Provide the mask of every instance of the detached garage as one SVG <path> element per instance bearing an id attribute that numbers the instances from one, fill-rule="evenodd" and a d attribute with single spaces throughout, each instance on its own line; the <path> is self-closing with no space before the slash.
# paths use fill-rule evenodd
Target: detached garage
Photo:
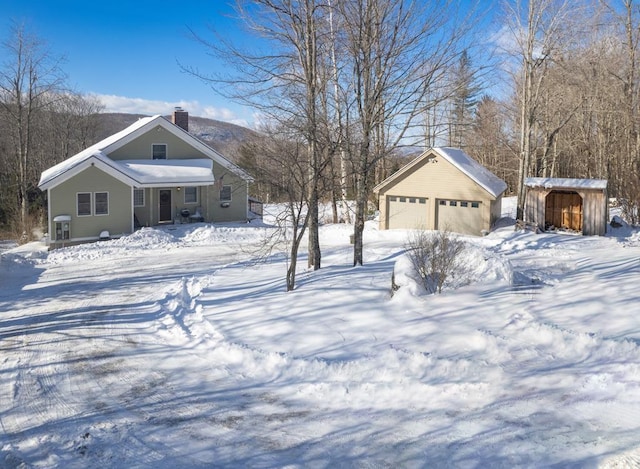
<path id="1" fill-rule="evenodd" d="M 608 216 L 607 181 L 600 179 L 544 178 L 526 178 L 525 183 L 526 192 L 525 203 L 525 221 L 534 224 L 541 230 L 559 229 L 580 232 L 585 235 L 605 235 Z"/>
<path id="2" fill-rule="evenodd" d="M 433 148 L 428 150 L 376 186 L 373 191 L 378 194 L 380 214 L 380 229 L 413 229 L 444 230 L 473 235 L 481 235 L 483 231 L 489 230 L 494 222 L 500 217 L 502 196 L 507 187 L 505 182 L 500 179 L 459 149 L 451 148 Z"/>

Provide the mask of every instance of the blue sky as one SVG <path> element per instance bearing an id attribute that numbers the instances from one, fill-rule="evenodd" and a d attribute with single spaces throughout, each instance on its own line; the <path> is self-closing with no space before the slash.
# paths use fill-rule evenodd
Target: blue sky
<path id="1" fill-rule="evenodd" d="M 227 38 L 236 41 L 247 38 L 233 19 L 233 11 L 226 0 L 0 0 L 0 40 L 8 40 L 9 28 L 12 20 L 25 25 L 28 31 L 46 42 L 53 55 L 66 57 L 62 67 L 68 76 L 69 84 L 77 91 L 98 96 L 105 106 L 106 112 L 124 112 L 150 114 L 168 114 L 176 106 L 181 106 L 193 115 L 213 118 L 250 126 L 255 121 L 253 112 L 219 96 L 206 84 L 195 77 L 181 70 L 179 63 L 196 68 L 206 73 L 214 72 L 222 66 L 207 53 L 207 49 L 192 37 L 190 29 L 210 40 L 215 39 L 208 27 L 213 26 Z M 492 2 L 484 0 L 480 4 L 486 13 Z M 0 49 L 0 63 L 4 62 L 4 51 Z M 460 0 L 464 4 L 472 0 Z"/>
<path id="2" fill-rule="evenodd" d="M 108 112 L 138 112 L 147 114 L 170 113 L 174 106 L 180 105 L 192 114 L 244 124 L 253 120 L 250 110 L 237 106 L 214 93 L 211 88 L 194 77 L 181 71 L 178 62 L 208 71 L 220 66 L 207 53 L 206 49 L 189 35 L 189 27 L 200 34 L 207 34 L 208 25 L 213 25 L 231 35 L 238 34 L 236 25 L 229 17 L 231 10 L 225 1 L 185 0 L 109 0 L 105 1 L 75 0 L 2 0 L 0 30 L 3 42 L 7 39 L 11 20 L 25 24 L 29 31 L 45 41 L 53 54 L 64 56 L 63 68 L 72 87 L 78 91 L 98 95 L 103 101 Z M 0 51 L 0 60 L 4 61 L 4 51 Z"/>

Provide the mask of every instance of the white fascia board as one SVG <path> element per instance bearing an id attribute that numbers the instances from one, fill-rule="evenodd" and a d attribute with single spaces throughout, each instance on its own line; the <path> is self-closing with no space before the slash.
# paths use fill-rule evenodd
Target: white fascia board
<path id="1" fill-rule="evenodd" d="M 40 189 L 44 190 L 48 190 L 61 184 L 80 173 L 92 166 L 94 166 L 104 172 L 125 184 L 131 186 L 135 185 L 136 181 L 132 179 L 114 165 L 109 164 L 105 161 L 109 161 L 107 157 L 101 158 L 97 154 L 89 157 L 78 164 L 53 178 L 40 186 Z"/>

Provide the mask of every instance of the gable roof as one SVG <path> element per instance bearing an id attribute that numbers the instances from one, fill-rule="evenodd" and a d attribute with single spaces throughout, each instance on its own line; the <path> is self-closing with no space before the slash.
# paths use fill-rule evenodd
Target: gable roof
<path id="1" fill-rule="evenodd" d="M 91 146 L 62 162 L 42 172 L 38 187 L 44 190 L 57 185 L 79 171 L 90 158 L 96 158 L 109 166 L 121 166 L 108 158 L 107 154 L 121 147 L 154 128 L 160 126 L 174 135 L 191 145 L 214 161 L 247 181 L 254 181 L 250 175 L 216 151 L 180 127 L 159 115 L 149 117 L 141 118 L 123 130 L 112 135 Z M 114 164 L 110 165 L 108 161 Z"/>
<path id="2" fill-rule="evenodd" d="M 525 178 L 524 185 L 531 188 L 538 187 L 550 189 L 554 188 L 569 189 L 593 189 L 602 190 L 607 188 L 608 181 L 604 179 L 587 179 L 565 178 L 550 178 L 530 177 L 532 178 Z"/>
<path id="3" fill-rule="evenodd" d="M 507 184 L 460 149 L 448 147 L 438 147 L 427 150 L 395 173 L 374 187 L 373 191 L 377 193 L 385 186 L 394 181 L 401 178 L 412 169 L 426 159 L 434 155 L 438 157 L 442 157 L 470 178 L 494 197 L 499 197 L 507 188 Z"/>

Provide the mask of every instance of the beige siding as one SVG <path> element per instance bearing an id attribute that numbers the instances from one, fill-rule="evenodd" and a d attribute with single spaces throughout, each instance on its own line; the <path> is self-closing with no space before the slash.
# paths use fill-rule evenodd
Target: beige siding
<path id="1" fill-rule="evenodd" d="M 427 223 L 427 229 L 436 229 L 438 225 L 437 216 L 439 199 L 480 202 L 480 212 L 481 226 L 470 227 L 464 231 L 473 234 L 480 235 L 482 230 L 490 228 L 492 219 L 496 209 L 492 204 L 495 199 L 483 188 L 456 167 L 443 158 L 437 156 L 432 159 L 425 159 L 399 178 L 391 181 L 379 190 L 380 204 L 380 229 L 389 229 L 389 221 L 387 217 L 387 196 L 424 197 L 428 198 L 429 207 Z"/>
<path id="2" fill-rule="evenodd" d="M 132 192 L 130 187 L 93 166 L 92 166 L 54 188 L 50 189 L 49 195 L 50 199 L 50 217 L 51 222 L 58 215 L 71 215 L 71 240 L 97 239 L 101 231 L 108 230 L 112 236 L 131 233 L 132 224 Z M 94 193 L 99 192 L 109 192 L 109 215 L 77 216 L 76 195 L 82 192 Z M 49 233 L 55 233 L 55 226 L 49 227 Z"/>
<path id="3" fill-rule="evenodd" d="M 491 201 L 490 212 L 490 226 L 493 226 L 502 216 L 502 197 L 500 197 L 495 200 Z"/>
<path id="4" fill-rule="evenodd" d="M 448 200 L 438 200 L 437 205 L 437 218 L 436 229 L 443 231 L 448 231 L 465 234 L 476 235 L 481 235 L 483 229 L 489 229 L 487 213 L 490 207 L 487 204 L 479 203 L 477 208 L 473 203 L 468 201 Z"/>
<path id="5" fill-rule="evenodd" d="M 207 158 L 207 156 L 186 142 L 159 126 L 158 126 L 107 155 L 114 160 L 152 159 L 152 144 L 167 144 L 167 159 L 184 159 Z"/>

